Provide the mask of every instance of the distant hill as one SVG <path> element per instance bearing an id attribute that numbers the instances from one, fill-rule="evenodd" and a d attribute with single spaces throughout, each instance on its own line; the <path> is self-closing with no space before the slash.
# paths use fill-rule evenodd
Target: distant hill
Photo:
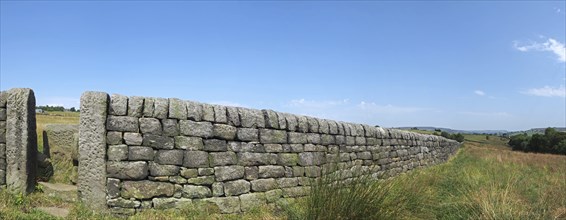
<path id="1" fill-rule="evenodd" d="M 496 130 L 461 130 L 446 128 L 426 126 L 422 127 L 397 127 L 394 129 L 409 130 L 416 128 L 419 130 L 432 131 L 439 129 L 452 134 L 456 133 L 469 134 L 483 134 L 502 135 L 506 135 L 511 136 L 519 134 L 526 133 L 529 135 L 538 134 L 544 134 L 545 128 L 534 128 L 524 131 L 518 131 Z M 554 127 L 557 131 L 562 132 L 566 132 L 566 127 Z"/>
<path id="2" fill-rule="evenodd" d="M 418 130 L 433 131 L 440 129 L 440 131 L 444 131 L 452 134 L 456 133 L 469 134 L 502 134 L 509 133 L 509 131 L 505 130 L 459 130 L 447 128 L 433 127 L 396 127 L 396 129 L 406 130 L 410 130 L 414 128 L 417 128 Z"/>

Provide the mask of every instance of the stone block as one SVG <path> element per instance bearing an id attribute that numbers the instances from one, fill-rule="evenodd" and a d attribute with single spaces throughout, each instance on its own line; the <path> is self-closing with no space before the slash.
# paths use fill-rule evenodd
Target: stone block
<path id="1" fill-rule="evenodd" d="M 190 136 L 194 136 L 199 137 L 208 138 L 212 137 L 213 133 L 213 127 L 212 123 L 208 122 L 196 122 L 188 120 L 180 120 L 179 123 L 180 129 L 180 133 L 184 135 Z"/>
<path id="2" fill-rule="evenodd" d="M 284 152 L 283 151 L 283 146 L 280 144 L 264 144 L 265 152 L 272 153 Z"/>
<path id="3" fill-rule="evenodd" d="M 175 146 L 176 148 L 188 150 L 192 151 L 203 150 L 204 146 L 204 144 L 202 138 L 198 137 L 177 136 L 176 136 L 175 139 Z"/>
<path id="4" fill-rule="evenodd" d="M 250 184 L 248 181 L 239 179 L 241 180 L 237 180 L 226 182 L 224 184 L 224 194 L 227 196 L 234 196 L 244 194 L 250 192 Z"/>
<path id="5" fill-rule="evenodd" d="M 267 179 L 259 179 L 250 181 L 252 190 L 255 192 L 263 192 L 268 191 L 279 188 L 277 183 L 275 179 L 271 178 Z"/>
<path id="6" fill-rule="evenodd" d="M 154 104 L 155 101 L 154 98 L 146 97 L 144 99 L 143 113 L 143 117 L 154 117 L 153 115 L 155 107 Z"/>
<path id="7" fill-rule="evenodd" d="M 336 144 L 335 137 L 334 135 L 324 134 L 322 135 L 321 136 L 321 144 L 324 145 L 331 145 Z"/>
<path id="8" fill-rule="evenodd" d="M 169 98 L 169 113 L 168 118 L 179 119 L 183 120 L 187 119 L 187 107 L 185 102 L 179 99 L 175 98 Z"/>
<path id="9" fill-rule="evenodd" d="M 248 166 L 267 165 L 276 164 L 277 160 L 277 155 L 272 153 L 259 153 L 245 152 L 241 152 L 237 154 L 238 156 L 238 163 L 239 165 Z"/>
<path id="10" fill-rule="evenodd" d="M 260 137 L 260 142 L 266 144 L 282 144 L 287 143 L 287 132 L 282 130 L 261 129 L 260 129 L 259 131 Z"/>
<path id="11" fill-rule="evenodd" d="M 308 143 L 307 140 L 307 136 L 305 133 L 293 132 L 288 132 L 288 143 L 293 144 L 304 144 Z"/>
<path id="12" fill-rule="evenodd" d="M 269 165 L 265 166 L 259 166 L 259 174 L 258 172 L 259 178 L 277 178 L 284 177 L 285 175 L 285 170 L 283 166 L 276 166 Z"/>
<path id="13" fill-rule="evenodd" d="M 213 176 L 200 176 L 188 179 L 187 178 L 187 183 L 195 185 L 212 185 L 215 181 L 215 177 Z"/>
<path id="14" fill-rule="evenodd" d="M 294 153 L 281 153 L 279 154 L 278 155 L 277 163 L 278 165 L 287 166 L 296 166 L 299 160 L 298 154 Z"/>
<path id="15" fill-rule="evenodd" d="M 224 184 L 221 182 L 216 182 L 212 184 L 212 195 L 215 197 L 219 197 L 224 195 Z"/>
<path id="16" fill-rule="evenodd" d="M 111 178 L 107 178 L 107 196 L 110 198 L 116 198 L 120 196 L 120 187 L 121 189 L 120 181 L 119 179 Z"/>
<path id="17" fill-rule="evenodd" d="M 225 106 L 217 105 L 213 105 L 214 115 L 216 124 L 217 123 L 219 123 L 226 124 L 228 121 L 226 108 Z"/>
<path id="18" fill-rule="evenodd" d="M 142 134 L 146 134 L 161 135 L 162 133 L 162 128 L 161 124 L 159 120 L 155 118 L 140 118 L 139 121 L 140 130 Z"/>
<path id="19" fill-rule="evenodd" d="M 158 135 L 146 134 L 147 135 L 143 135 L 143 140 L 142 145 L 152 147 L 158 149 L 173 149 L 174 147 L 174 139 L 170 137 L 162 136 Z"/>
<path id="20" fill-rule="evenodd" d="M 328 121 L 324 119 L 317 119 L 319 123 L 319 132 L 323 134 L 329 134 L 329 128 Z"/>
<path id="21" fill-rule="evenodd" d="M 165 165 L 153 162 L 149 162 L 149 172 L 151 176 L 172 176 L 179 175 L 179 170 L 181 169 L 177 166 L 173 165 Z"/>
<path id="22" fill-rule="evenodd" d="M 237 158 L 235 153 L 233 152 L 212 152 L 214 153 L 209 153 L 209 156 L 210 166 L 218 166 L 233 165 L 237 163 Z"/>
<path id="23" fill-rule="evenodd" d="M 211 189 L 205 186 L 183 185 L 182 197 L 192 199 L 196 199 L 210 197 L 212 194 Z"/>
<path id="24" fill-rule="evenodd" d="M 298 178 L 294 177 L 296 178 L 280 178 L 276 180 L 279 187 L 280 188 L 286 188 L 298 186 L 299 184 Z"/>
<path id="25" fill-rule="evenodd" d="M 257 166 L 252 166 L 248 167 L 245 167 L 245 171 L 244 178 L 247 180 L 253 180 L 258 179 L 259 175 L 259 170 Z"/>
<path id="26" fill-rule="evenodd" d="M 321 175 L 321 168 L 317 166 L 308 166 L 304 168 L 305 172 L 305 176 L 308 177 L 320 177 Z"/>
<path id="27" fill-rule="evenodd" d="M 170 183 L 162 182 L 156 182 L 145 180 L 141 181 L 123 181 L 121 191 L 121 196 L 126 199 L 134 198 L 137 199 L 150 199 L 156 197 L 165 197 L 163 196 L 169 197 L 173 196 L 174 192 L 174 185 Z"/>
<path id="28" fill-rule="evenodd" d="M 203 113 L 202 106 L 200 103 L 191 101 L 185 101 L 186 106 L 187 110 L 187 118 L 190 120 L 197 121 L 201 121 L 203 116 Z"/>
<path id="29" fill-rule="evenodd" d="M 279 129 L 283 130 L 287 130 L 287 123 L 285 118 L 285 114 L 284 113 L 276 112 L 278 120 L 279 128 Z"/>
<path id="30" fill-rule="evenodd" d="M 215 173 L 216 181 L 226 181 L 231 180 L 240 179 L 244 177 L 244 168 L 243 166 L 239 166 L 233 165 L 235 166 L 229 166 L 215 167 Z"/>
<path id="31" fill-rule="evenodd" d="M 155 98 L 154 103 L 154 112 L 153 116 L 156 118 L 161 119 L 165 119 L 168 117 L 169 105 L 168 99 L 162 98 Z"/>
<path id="32" fill-rule="evenodd" d="M 107 117 L 106 128 L 109 131 L 113 131 L 132 132 L 138 132 L 139 125 L 138 118 L 129 116 L 114 116 L 110 115 Z"/>
<path id="33" fill-rule="evenodd" d="M 262 110 L 249 109 L 245 108 L 238 108 L 238 112 L 240 117 L 241 126 L 247 128 L 261 128 L 265 127 L 265 121 Z"/>
<path id="34" fill-rule="evenodd" d="M 325 163 L 325 153 L 323 152 L 305 152 L 303 153 L 299 153 L 299 162 L 298 160 L 299 165 L 304 166 L 320 165 L 324 163 Z"/>
<path id="35" fill-rule="evenodd" d="M 138 208 L 141 204 L 141 202 L 134 200 L 129 200 L 121 198 L 117 198 L 115 199 L 109 199 L 107 202 L 108 206 L 111 207 L 132 208 Z"/>
<path id="36" fill-rule="evenodd" d="M 181 208 L 186 207 L 191 205 L 192 204 L 192 200 L 191 199 L 183 198 L 154 198 L 152 199 L 153 207 L 156 209 L 162 209 Z"/>
<path id="37" fill-rule="evenodd" d="M 290 114 L 284 114 L 285 119 L 287 124 L 287 130 L 290 131 L 297 131 L 298 129 L 298 123 L 297 116 Z"/>
<path id="38" fill-rule="evenodd" d="M 189 168 L 204 168 L 209 167 L 209 162 L 208 153 L 204 151 L 185 151 L 183 166 Z"/>
<path id="39" fill-rule="evenodd" d="M 107 157 L 109 161 L 120 161 L 127 160 L 128 158 L 128 146 L 126 145 L 110 145 L 109 147 L 108 145 Z"/>
<path id="40" fill-rule="evenodd" d="M 163 135 L 171 137 L 178 136 L 180 132 L 179 129 L 178 120 L 174 119 L 162 119 L 161 122 L 163 130 Z"/>
<path id="41" fill-rule="evenodd" d="M 308 131 L 311 133 L 318 133 L 319 131 L 319 127 L 318 120 L 316 118 L 310 117 L 306 117 L 307 119 L 308 127 Z"/>
<path id="42" fill-rule="evenodd" d="M 200 176 L 204 176 L 213 175 L 214 173 L 214 168 L 198 168 L 198 175 Z"/>
<path id="43" fill-rule="evenodd" d="M 222 214 L 226 214 L 239 213 L 240 211 L 240 201 L 239 197 L 217 197 L 215 198 L 209 198 L 205 199 L 205 202 L 209 202 L 217 206 L 220 211 Z"/>
<path id="44" fill-rule="evenodd" d="M 106 209 L 106 179 L 107 175 L 106 164 L 106 136 L 105 121 L 107 117 L 109 103 L 108 102 L 108 94 L 99 92 L 86 92 L 81 95 L 80 105 L 81 113 L 79 125 L 79 162 L 78 171 L 81 175 L 78 176 L 78 194 L 80 199 L 84 204 L 92 209 L 99 210 Z"/>
<path id="45" fill-rule="evenodd" d="M 300 187 L 296 187 L 286 188 L 282 189 L 282 195 L 284 198 L 288 198 L 291 197 L 291 198 L 307 196 L 309 193 L 311 188 L 303 186 L 298 186 Z"/>
<path id="46" fill-rule="evenodd" d="M 117 94 L 112 94 L 110 101 L 109 109 L 109 113 L 110 115 L 121 116 L 125 116 L 127 113 L 128 101 L 128 97 L 126 96 L 121 95 Z"/>
<path id="47" fill-rule="evenodd" d="M 242 126 L 241 125 L 238 110 L 236 107 L 227 106 L 226 108 L 227 112 L 227 116 L 228 124 L 236 127 Z"/>
<path id="48" fill-rule="evenodd" d="M 259 130 L 255 128 L 237 128 L 237 139 L 243 141 L 252 141 L 256 142 L 259 141 Z"/>
<path id="49" fill-rule="evenodd" d="M 225 140 L 211 139 L 207 139 L 209 140 L 204 140 L 204 145 L 203 149 L 206 151 L 227 151 L 227 143 Z"/>
<path id="50" fill-rule="evenodd" d="M 188 179 L 189 178 L 193 178 L 198 176 L 198 172 L 197 169 L 189 169 L 182 167 L 181 167 L 180 171 L 180 175 L 183 177 Z"/>
<path id="51" fill-rule="evenodd" d="M 117 145 L 122 144 L 122 140 L 123 140 L 122 136 L 122 132 L 110 131 L 108 131 L 106 137 L 106 143 L 109 145 Z M 48 143 L 50 148 L 53 147 L 53 139 L 49 137 L 54 135 L 48 135 L 45 129 L 43 134 L 48 137 Z M 44 147 L 45 145 L 45 140 L 46 138 L 44 136 Z M 77 135 L 78 133 L 78 128 L 77 130 Z"/>
<path id="52" fill-rule="evenodd" d="M 306 134 L 307 138 L 307 143 L 314 144 L 320 144 L 321 142 L 321 138 L 320 134 L 314 133 L 308 133 Z"/>
<path id="53" fill-rule="evenodd" d="M 279 122 L 276 111 L 263 109 L 262 112 L 264 117 L 266 129 L 267 128 L 279 129 Z"/>
<path id="54" fill-rule="evenodd" d="M 124 180 L 140 180 L 146 178 L 148 175 L 148 166 L 146 162 L 139 161 L 135 162 L 118 162 L 108 161 L 106 167 L 107 177 L 116 178 Z"/>
<path id="55" fill-rule="evenodd" d="M 143 141 L 143 138 L 141 134 L 139 133 L 135 133 L 125 132 L 123 135 L 124 142 L 128 145 L 141 145 Z"/>
<path id="56" fill-rule="evenodd" d="M 212 105 L 204 103 L 201 103 L 202 107 L 203 115 L 202 120 L 210 122 L 215 122 L 214 113 L 214 109 Z"/>
<path id="57" fill-rule="evenodd" d="M 228 150 L 236 152 L 265 152 L 265 149 L 263 144 L 255 143 L 237 142 L 231 141 L 229 142 L 228 143 Z"/>
<path id="58" fill-rule="evenodd" d="M 156 155 L 155 157 L 155 161 L 160 164 L 171 165 L 182 165 L 183 163 L 184 151 L 182 150 L 159 150 Z"/>
<path id="59" fill-rule="evenodd" d="M 273 203 L 280 199 L 282 195 L 282 190 L 280 189 L 274 189 L 276 190 L 272 190 L 265 192 L 266 200 L 269 203 Z"/>
<path id="60" fill-rule="evenodd" d="M 154 152 L 153 148 L 149 147 L 141 146 L 130 146 L 128 150 L 128 160 L 133 161 L 142 161 L 140 160 L 149 161 L 153 161 L 154 159 Z"/>
<path id="61" fill-rule="evenodd" d="M 134 96 L 128 98 L 128 116 L 135 117 L 139 118 L 143 116 L 143 111 L 144 97 Z"/>
<path id="62" fill-rule="evenodd" d="M 56 160 L 78 160 L 78 125 L 56 124 L 47 124 L 44 126 L 43 137 L 43 144 L 45 155 L 49 156 Z M 121 144 L 121 132 L 107 132 L 107 143 L 117 143 L 115 145 Z"/>
<path id="63" fill-rule="evenodd" d="M 214 124 L 213 127 L 213 137 L 225 140 L 233 140 L 236 138 L 237 128 L 233 126 L 222 124 Z"/>

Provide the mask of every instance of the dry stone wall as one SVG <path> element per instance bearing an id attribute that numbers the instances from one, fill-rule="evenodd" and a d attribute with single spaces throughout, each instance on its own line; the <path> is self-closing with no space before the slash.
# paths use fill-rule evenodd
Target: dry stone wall
<path id="1" fill-rule="evenodd" d="M 446 161 L 461 146 L 457 142 L 439 137 L 396 130 L 290 114 L 273 111 L 214 105 L 171 98 L 130 97 L 93 92 L 85 92 L 81 99 L 81 115 L 79 133 L 79 194 L 82 200 L 96 207 L 108 208 L 115 213 L 130 214 L 149 208 L 172 208 L 199 201 L 206 201 L 216 204 L 223 213 L 232 213 L 246 211 L 257 205 L 274 202 L 281 198 L 304 197 L 309 191 L 310 180 L 319 177 L 335 167 L 345 171 L 360 168 L 382 178 L 393 176 L 415 168 L 429 166 Z"/>
<path id="2" fill-rule="evenodd" d="M 7 91 L 0 91 L 0 186 L 5 186 L 11 191 L 18 193 L 28 193 L 33 191 L 35 187 L 37 167 L 37 142 L 35 112 L 35 98 L 33 90 L 22 88 L 15 88 Z"/>

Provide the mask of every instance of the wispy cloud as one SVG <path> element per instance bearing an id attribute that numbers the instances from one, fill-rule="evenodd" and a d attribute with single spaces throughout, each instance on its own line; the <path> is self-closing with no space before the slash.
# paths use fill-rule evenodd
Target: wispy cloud
<path id="1" fill-rule="evenodd" d="M 476 90 L 473 92 L 477 95 L 481 96 L 485 96 L 486 95 L 485 92 L 484 92 L 480 90 Z"/>
<path id="2" fill-rule="evenodd" d="M 508 117 L 512 115 L 506 112 L 475 112 L 465 111 L 463 112 L 458 112 L 459 114 L 464 115 L 473 116 L 490 117 L 496 116 L 497 117 Z"/>
<path id="3" fill-rule="evenodd" d="M 286 104 L 289 106 L 296 107 L 317 108 L 324 108 L 349 104 L 349 99 L 337 100 L 318 101 L 314 100 L 307 100 L 303 98 L 301 99 L 296 99 L 292 100 L 288 103 Z"/>
<path id="4" fill-rule="evenodd" d="M 390 114 L 391 114 L 413 113 L 423 111 L 430 110 L 432 109 L 426 108 L 415 107 L 399 106 L 395 106 L 390 104 L 384 105 L 380 105 L 373 102 L 369 102 L 369 103 L 362 101 L 356 107 L 360 109 L 361 110 L 368 111 L 373 113 Z"/>
<path id="5" fill-rule="evenodd" d="M 550 97 L 566 97 L 566 88 L 563 86 L 557 88 L 548 86 L 545 86 L 541 88 L 533 88 L 521 93 L 523 93 L 529 95 L 537 96 Z"/>
<path id="6" fill-rule="evenodd" d="M 531 42 L 527 44 L 521 43 L 517 41 L 514 42 L 514 48 L 518 50 L 523 52 L 532 51 L 547 51 L 551 52 L 556 55 L 559 62 L 566 62 L 566 48 L 564 44 L 552 38 L 548 38 L 546 41 L 541 43 L 537 42 Z"/>

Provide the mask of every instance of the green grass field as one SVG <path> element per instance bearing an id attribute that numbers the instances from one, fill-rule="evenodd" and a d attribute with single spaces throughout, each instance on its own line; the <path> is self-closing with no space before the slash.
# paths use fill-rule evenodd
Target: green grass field
<path id="1" fill-rule="evenodd" d="M 360 216 L 386 216 L 390 219 L 566 219 L 566 156 L 517 152 L 512 151 L 506 146 L 507 140 L 496 136 L 474 135 L 465 135 L 465 144 L 449 162 L 433 167 L 416 170 L 387 181 L 360 182 L 364 187 L 351 187 L 351 191 L 319 189 L 308 198 L 298 199 L 286 205 L 276 206 L 265 206 L 245 214 L 223 215 L 205 207 L 188 207 L 178 210 L 151 210 L 134 215 L 129 219 L 323 219 L 316 210 L 323 210 L 336 219 L 347 219 L 353 215 Z M 116 219 L 108 214 L 95 214 L 79 203 L 70 203 L 54 199 L 38 191 L 28 196 L 12 195 L 4 191 L 0 191 L 0 219 L 54 219 L 46 214 L 34 209 L 39 206 L 54 206 L 68 208 L 72 211 L 68 219 Z M 37 115 L 38 131 L 38 138 L 41 133 L 43 125 L 49 123 L 78 123 L 78 114 L 57 114 Z M 338 202 L 317 202 L 321 195 L 341 198 L 347 203 L 372 204 L 336 208 Z M 66 177 L 57 177 L 53 182 L 64 181 Z M 384 215 L 375 215 L 376 211 Z"/>

